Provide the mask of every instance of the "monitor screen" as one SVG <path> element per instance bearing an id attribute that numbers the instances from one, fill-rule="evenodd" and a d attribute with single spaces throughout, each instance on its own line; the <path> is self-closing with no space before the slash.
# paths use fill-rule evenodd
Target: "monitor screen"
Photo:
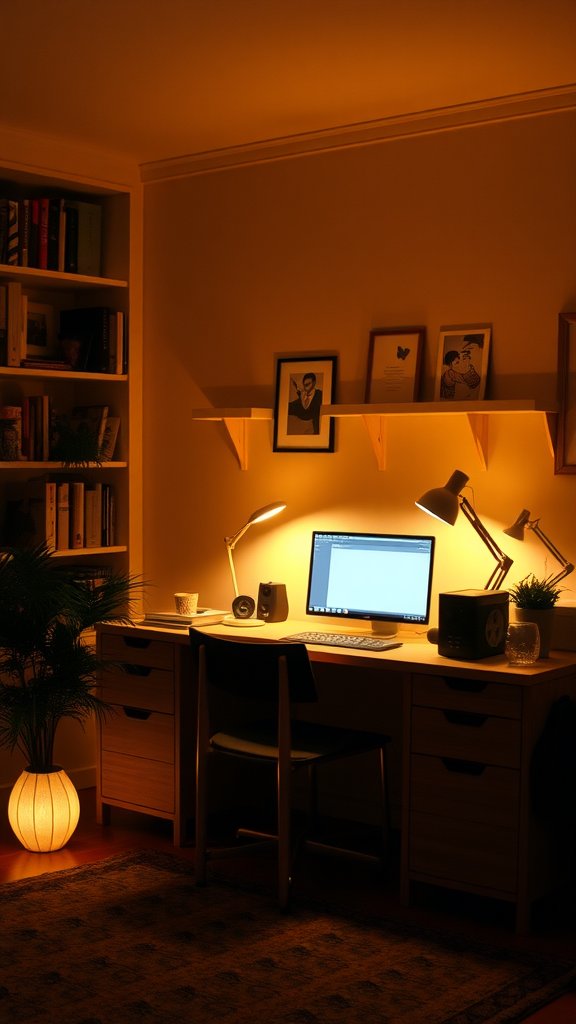
<path id="1" fill-rule="evenodd" d="M 306 612 L 312 615 L 327 615 L 353 619 L 382 620 L 398 623 L 428 624 L 429 618 L 435 537 L 423 536 L 314 531 L 313 535 Z"/>

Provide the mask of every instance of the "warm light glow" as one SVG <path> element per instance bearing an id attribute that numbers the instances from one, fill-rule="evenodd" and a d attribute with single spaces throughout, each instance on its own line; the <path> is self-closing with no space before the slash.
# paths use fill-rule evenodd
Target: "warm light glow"
<path id="1" fill-rule="evenodd" d="M 56 766 L 52 772 L 37 773 L 25 768 L 15 784 L 10 795 L 8 810 L 9 820 L 14 833 L 25 848 L 33 852 L 48 852 L 61 849 L 71 837 L 78 823 L 80 810 L 78 796 L 74 785 L 63 770 Z"/>
<path id="2" fill-rule="evenodd" d="M 282 502 L 275 502 L 277 503 L 272 503 L 261 508 L 255 512 L 250 516 L 249 523 L 250 524 L 263 521 L 276 515 L 286 507 L 286 503 Z"/>

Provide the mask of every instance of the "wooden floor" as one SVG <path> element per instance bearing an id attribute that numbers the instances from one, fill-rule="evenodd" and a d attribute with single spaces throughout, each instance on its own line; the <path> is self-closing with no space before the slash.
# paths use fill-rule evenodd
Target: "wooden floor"
<path id="1" fill-rule="evenodd" d="M 513 931 L 512 905 L 427 886 L 414 887 L 412 907 L 401 908 L 398 901 L 398 870 L 393 864 L 386 881 L 382 880 L 372 866 L 309 854 L 300 861 L 294 880 L 294 892 L 314 895 L 351 908 L 364 909 L 390 917 L 402 917 L 425 926 L 459 932 L 499 944 L 534 950 L 576 960 L 576 903 L 574 891 L 569 891 L 535 905 L 532 935 L 518 938 Z M 95 823 L 95 790 L 85 790 L 80 792 L 81 816 L 77 830 L 65 849 L 52 854 L 32 854 L 22 849 L 9 827 L 6 814 L 7 792 L 0 791 L 0 883 L 96 861 L 130 849 L 151 848 L 166 850 L 193 862 L 194 856 L 192 840 L 184 849 L 173 848 L 170 823 L 143 815 L 112 808 L 112 823 L 104 828 Z M 570 993 L 526 1019 L 527 1024 L 576 1024 L 576 993 Z M 273 859 L 249 858 L 222 862 L 219 868 L 275 885 L 275 863 Z"/>

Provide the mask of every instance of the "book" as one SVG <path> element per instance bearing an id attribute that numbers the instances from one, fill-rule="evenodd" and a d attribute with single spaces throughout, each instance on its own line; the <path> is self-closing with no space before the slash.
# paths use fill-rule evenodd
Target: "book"
<path id="1" fill-rule="evenodd" d="M 7 290 L 5 284 L 0 284 L 0 365 L 7 365 L 8 348 L 7 331 Z"/>
<path id="2" fill-rule="evenodd" d="M 39 269 L 48 269 L 48 231 L 49 209 L 49 199 L 38 199 L 38 261 L 37 265 Z"/>
<path id="3" fill-rule="evenodd" d="M 96 436 L 98 444 L 98 448 L 101 449 L 103 443 L 109 407 L 106 405 L 96 405 L 92 406 L 74 406 L 69 421 L 69 425 L 75 430 L 84 432 L 88 431 Z"/>
<path id="4" fill-rule="evenodd" d="M 28 358 L 21 360 L 21 366 L 27 368 L 47 370 L 70 370 L 72 365 L 64 360 L 53 359 L 49 357 L 44 358 L 40 356 L 32 358 Z"/>
<path id="5" fill-rule="evenodd" d="M 104 461 L 112 461 L 119 431 L 120 425 L 120 418 L 107 416 L 106 420 L 101 449 L 101 456 Z"/>
<path id="6" fill-rule="evenodd" d="M 57 486 L 55 482 L 46 482 L 45 489 L 46 493 L 45 502 L 45 521 L 46 543 L 47 548 L 53 552 L 56 548 L 56 530 L 57 500 Z"/>
<path id="7" fill-rule="evenodd" d="M 8 228 L 7 251 L 7 258 L 6 262 L 10 265 L 18 265 L 19 234 L 18 213 L 18 201 L 8 199 Z"/>
<path id="8" fill-rule="evenodd" d="M 19 282 L 11 281 L 6 284 L 7 294 L 7 366 L 20 366 L 22 337 L 22 303 L 21 286 Z"/>
<path id="9" fill-rule="evenodd" d="M 97 484 L 92 488 L 85 487 L 85 547 L 90 548 L 94 548 L 101 547 L 102 529 L 101 522 L 102 484 Z"/>
<path id="10" fill-rule="evenodd" d="M 0 411 L 0 461 L 21 461 L 23 457 L 22 452 L 22 406 L 1 406 Z"/>
<path id="11" fill-rule="evenodd" d="M 0 263 L 5 264 L 7 263 L 7 250 L 8 228 L 8 199 L 5 197 L 0 197 Z"/>
<path id="12" fill-rule="evenodd" d="M 85 488 L 83 482 L 75 480 L 69 484 L 70 514 L 70 548 L 83 548 L 85 541 Z"/>
<path id="13" fill-rule="evenodd" d="M 28 267 L 38 268 L 38 239 L 39 217 L 39 202 L 36 198 L 30 201 L 29 227 L 28 250 Z"/>
<path id="14" fill-rule="evenodd" d="M 56 544 L 57 550 L 66 550 L 70 548 L 70 503 L 69 482 L 60 482 L 57 487 L 57 525 Z"/>
<path id="15" fill-rule="evenodd" d="M 78 209 L 68 201 L 65 205 L 65 232 L 64 255 L 64 271 L 68 273 L 78 273 Z"/>
<path id="16" fill-rule="evenodd" d="M 31 200 L 22 198 L 19 202 L 19 248 L 18 261 L 20 266 L 29 267 L 29 246 L 30 224 L 30 208 Z"/>
<path id="17" fill-rule="evenodd" d="M 142 621 L 143 625 L 160 625 L 186 629 L 190 626 L 199 626 L 203 625 L 216 624 L 222 621 L 228 612 L 221 610 L 204 607 L 198 607 L 196 614 L 191 616 L 181 615 L 175 612 L 146 612 Z"/>
<path id="18" fill-rule="evenodd" d="M 78 369 L 84 369 L 88 372 L 110 373 L 110 321 L 113 310 L 104 306 L 93 307 L 68 309 L 60 311 L 60 339 L 65 355 L 70 358 L 70 343 L 74 342 L 78 349 L 80 365 L 72 363 Z"/>
<path id="19" fill-rule="evenodd" d="M 101 232 L 102 210 L 100 204 L 69 200 L 66 203 L 67 212 L 75 209 L 77 218 L 76 237 L 76 258 L 77 270 L 72 272 L 89 276 L 101 276 Z M 73 255 L 71 251 L 70 256 L 73 261 Z"/>
<path id="20" fill-rule="evenodd" d="M 23 484 L 8 484 L 7 489 L 6 516 L 4 528 L 4 543 L 11 546 L 21 547 L 38 545 L 43 543 L 53 551 L 54 541 L 54 516 L 51 504 L 51 496 L 56 485 L 48 485 L 44 476 L 43 477 Z"/>
<path id="21" fill-rule="evenodd" d="M 60 227 L 60 212 L 63 200 L 53 198 L 49 200 L 48 211 L 47 244 L 47 270 L 59 271 L 59 249 Z"/>

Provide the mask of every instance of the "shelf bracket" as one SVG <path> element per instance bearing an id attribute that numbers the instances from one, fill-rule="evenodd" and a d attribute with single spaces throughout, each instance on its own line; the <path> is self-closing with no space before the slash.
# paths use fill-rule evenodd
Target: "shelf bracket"
<path id="1" fill-rule="evenodd" d="M 386 435 L 387 425 L 385 416 L 366 415 L 362 417 L 369 435 L 377 460 L 379 470 L 386 470 Z"/>
<path id="2" fill-rule="evenodd" d="M 247 470 L 248 466 L 247 422 L 245 419 L 231 418 L 224 417 L 223 421 L 227 429 L 236 452 L 241 470 Z"/>
<path id="3" fill-rule="evenodd" d="M 488 423 L 488 415 L 476 413 L 468 413 L 467 418 L 472 432 L 480 464 L 481 470 L 487 470 Z"/>

